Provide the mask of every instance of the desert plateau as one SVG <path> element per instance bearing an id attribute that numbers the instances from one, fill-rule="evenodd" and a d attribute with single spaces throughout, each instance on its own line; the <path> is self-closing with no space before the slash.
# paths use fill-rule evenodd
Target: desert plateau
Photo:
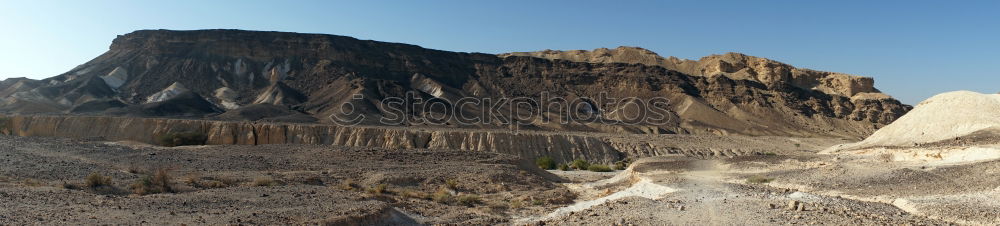
<path id="1" fill-rule="evenodd" d="M 138 29 L 104 35 L 102 53 L 68 70 L 39 77 L 5 77 L 0 83 L 0 225 L 726 225 L 1000 225 L 1000 93 L 982 91 L 965 76 L 977 76 L 974 83 L 991 83 L 990 75 L 958 72 L 945 83 L 916 75 L 902 79 L 892 58 L 848 68 L 848 73 L 805 68 L 836 68 L 859 51 L 876 54 L 879 46 L 831 49 L 840 43 L 818 34 L 803 38 L 796 31 L 829 34 L 798 26 L 804 23 L 848 23 L 860 27 L 854 20 L 821 21 L 795 10 L 801 21 L 780 20 L 781 26 L 757 23 L 769 36 L 737 27 L 770 17 L 735 17 L 726 13 L 727 25 L 711 19 L 697 26 L 663 23 L 679 31 L 655 40 L 627 32 L 655 16 L 611 10 L 598 10 L 616 18 L 577 21 L 571 24 L 604 31 L 597 36 L 569 36 L 576 30 L 554 18 L 526 23 L 520 13 L 501 18 L 480 9 L 493 23 L 468 25 L 483 18 L 430 20 L 457 12 L 425 8 L 318 12 L 337 8 L 330 3 L 311 2 L 323 6 L 291 13 L 274 6 L 281 18 L 258 11 L 259 24 L 312 24 L 285 32 L 262 29 Z M 486 32 L 483 28 L 534 31 L 491 37 L 496 43 L 482 43 L 476 34 L 448 38 L 458 30 L 411 30 L 445 25 Z M 371 20 L 348 29 L 351 20 L 302 20 L 363 12 L 393 18 L 412 15 L 413 20 Z M 683 52 L 733 49 L 690 59 L 653 52 L 670 48 Z M 222 16 L 192 10 L 192 23 L 206 23 Z M 907 64 L 906 74 L 935 67 L 969 67 L 941 64 Z M 833 27 L 887 45 L 897 44 L 853 29 Z M 559 48 L 588 45 L 587 50 L 528 49 L 544 44 Z M 434 46 L 370 40 L 383 36 Z M 944 51 L 944 57 L 960 58 L 956 50 L 927 47 L 927 51 Z M 387 21 L 398 22 L 392 33 L 380 32 Z M 937 58 L 886 52 L 902 59 Z M 149 18 L 132 16 L 137 21 L 158 21 L 152 11 Z M 428 10 L 429 15 L 390 14 Z M 341 36 L 308 31 L 346 31 Z M 219 13 L 251 20 L 250 14 Z M 45 61 L 33 54 L 22 61 Z M 927 82 L 941 89 L 917 88 Z M 933 40 L 912 37 L 903 43 Z M 648 25 L 641 29 L 659 32 L 659 27 Z M 974 88 L 953 90 L 954 83 Z M 0 68 L 23 67 L 5 62 Z M 132 12 L 116 11 L 123 19 Z M 475 46 L 494 53 L 478 53 Z"/>

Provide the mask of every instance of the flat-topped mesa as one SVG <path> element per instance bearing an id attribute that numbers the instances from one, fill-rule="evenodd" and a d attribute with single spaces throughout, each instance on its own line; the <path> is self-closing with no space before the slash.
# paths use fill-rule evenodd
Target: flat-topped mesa
<path id="1" fill-rule="evenodd" d="M 696 61 L 672 57 L 665 58 L 652 51 L 643 48 L 622 46 L 614 49 L 600 48 L 589 51 L 585 50 L 571 50 L 567 51 L 547 50 L 535 52 L 519 52 L 500 54 L 501 57 L 516 56 L 528 56 L 541 58 L 566 60 L 578 62 L 605 63 L 625 63 L 658 66 L 690 75 L 701 76 L 717 76 L 721 75 L 733 79 L 757 81 L 769 86 L 773 86 L 786 84 L 808 90 L 816 90 L 827 94 L 851 97 L 860 93 L 880 93 L 874 86 L 873 78 L 838 73 L 796 68 L 790 65 L 769 59 L 736 53 L 717 54 L 704 57 Z"/>
<path id="2" fill-rule="evenodd" d="M 386 100 L 406 97 L 410 94 L 456 102 L 464 98 L 538 98 L 540 93 L 570 101 L 584 101 L 604 95 L 612 99 L 638 98 L 643 99 L 666 98 L 668 102 L 659 113 L 650 108 L 634 112 L 625 106 L 615 106 L 611 103 L 595 104 L 591 111 L 603 118 L 599 122 L 549 117 L 563 112 L 543 112 L 538 106 L 516 106 L 518 112 L 541 112 L 523 120 L 531 130 L 624 133 L 735 134 L 746 135 L 805 136 L 861 138 L 905 113 L 910 107 L 877 92 L 868 78 L 795 68 L 779 62 L 737 54 L 714 55 L 695 61 L 661 57 L 652 51 L 633 47 L 587 51 L 551 51 L 495 55 L 426 49 L 415 45 L 357 39 L 345 36 L 280 32 L 229 30 L 197 30 L 193 31 L 141 30 L 117 37 L 106 53 L 63 74 L 39 81 L 0 82 L 0 113 L 53 113 L 152 117 L 330 123 L 348 104 L 365 117 L 364 125 L 449 127 L 499 129 L 510 127 L 486 121 L 469 123 L 455 117 L 444 117 L 447 121 L 434 126 L 417 120 L 385 124 L 379 118 L 421 118 L 458 112 L 475 116 L 491 108 L 480 106 L 452 109 L 422 108 L 399 115 L 382 103 Z M 663 115 L 658 120 L 616 124 L 630 115 Z M 529 56 L 567 60 L 548 60 Z"/>

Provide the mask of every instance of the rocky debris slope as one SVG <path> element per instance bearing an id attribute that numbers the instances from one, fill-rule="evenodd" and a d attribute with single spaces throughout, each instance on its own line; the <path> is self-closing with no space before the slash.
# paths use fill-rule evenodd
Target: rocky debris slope
<path id="1" fill-rule="evenodd" d="M 399 114 L 381 102 L 389 98 L 405 98 L 408 92 L 416 93 L 418 98 L 454 101 L 464 97 L 486 98 L 521 97 L 541 99 L 540 93 L 546 92 L 548 97 L 588 103 L 586 111 L 603 120 L 598 122 L 551 117 L 560 110 L 551 110 L 538 114 L 544 104 L 503 107 L 501 111 L 517 113 L 524 129 L 535 130 L 631 133 L 727 134 L 843 137 L 860 138 L 907 112 L 909 107 L 874 91 L 870 79 L 799 69 L 765 59 L 729 54 L 698 62 L 652 59 L 648 53 L 622 54 L 607 60 L 580 59 L 576 62 L 525 57 L 439 51 L 412 45 L 371 41 L 332 35 L 226 30 L 173 31 L 165 30 L 141 30 L 117 37 L 106 53 L 63 74 L 39 81 L 21 80 L 0 83 L 0 111 L 12 113 L 74 113 L 202 118 L 256 104 L 269 104 L 314 117 L 321 123 L 329 123 L 332 116 L 340 116 L 341 105 L 352 104 L 357 113 L 367 116 L 361 123 L 371 125 L 457 127 L 470 128 L 508 128 L 501 122 L 465 123 L 449 117 L 435 124 L 413 120 L 387 123 L 375 119 L 396 114 L 410 119 L 450 113 L 444 110 L 419 108 Z M 610 98 L 666 98 L 668 103 L 660 109 L 629 110 L 624 106 L 593 102 L 603 94 Z M 619 122 L 636 113 L 664 115 L 655 121 L 625 124 Z M 452 112 L 481 113 L 486 107 L 464 105 Z M 160 106 L 133 107 L 155 103 Z M 205 102 L 213 105 L 211 109 L 203 107 Z M 634 61 L 645 64 L 620 64 Z M 727 76 L 704 76 L 719 73 Z"/>

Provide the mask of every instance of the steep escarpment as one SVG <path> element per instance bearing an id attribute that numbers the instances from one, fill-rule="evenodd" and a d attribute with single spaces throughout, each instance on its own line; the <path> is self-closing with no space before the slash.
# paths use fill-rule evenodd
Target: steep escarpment
<path id="1" fill-rule="evenodd" d="M 736 53 L 730 53 L 707 56 L 697 60 L 689 60 L 672 57 L 664 58 L 654 52 L 636 47 L 619 47 L 614 49 L 600 48 L 589 51 L 583 50 L 558 51 L 548 50 L 534 52 L 519 52 L 500 54 L 501 57 L 526 56 L 557 60 L 565 60 L 579 62 L 606 63 L 625 63 L 658 66 L 677 71 L 688 75 L 713 77 L 722 76 L 735 80 L 746 80 L 756 82 L 772 88 L 787 86 L 798 88 L 810 92 L 849 98 L 850 104 L 838 103 L 832 108 L 853 108 L 847 118 L 858 120 L 867 120 L 881 124 L 887 124 L 908 110 L 910 106 L 903 106 L 889 96 L 882 93 L 874 87 L 873 78 L 799 68 L 773 60 Z"/>
<path id="2" fill-rule="evenodd" d="M 0 111 L 12 113 L 58 113 L 152 117 L 251 119 L 266 120 L 270 115 L 246 115 L 257 112 L 294 116 L 296 122 L 339 123 L 385 126 L 416 126 L 442 128 L 497 129 L 517 128 L 522 130 L 624 133 L 812 136 L 860 138 L 905 113 L 910 108 L 874 90 L 869 80 L 843 75 L 799 69 L 761 58 L 727 54 L 699 63 L 656 58 L 647 53 L 614 54 L 606 60 L 576 59 L 571 61 L 433 50 L 406 44 L 379 42 L 332 35 L 228 30 L 173 31 L 165 30 L 142 30 L 117 37 L 106 53 L 66 73 L 39 81 L 16 81 L 0 84 Z M 526 98 L 534 101 L 518 105 L 457 104 L 461 99 L 485 100 Z M 494 113 L 498 120 L 464 120 L 456 115 L 482 116 L 484 112 Z M 387 100 L 422 100 L 392 105 Z M 564 117 L 570 113 L 581 114 L 586 117 Z M 704 76 L 718 72 L 726 76 Z M 425 107 L 436 104 L 444 108 Z"/>

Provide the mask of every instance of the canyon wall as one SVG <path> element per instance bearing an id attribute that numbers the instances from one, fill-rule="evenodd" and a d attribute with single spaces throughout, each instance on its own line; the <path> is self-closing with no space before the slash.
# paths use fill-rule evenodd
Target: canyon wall
<path id="1" fill-rule="evenodd" d="M 471 130 L 435 130 L 377 127 L 352 127 L 329 125 L 281 123 L 263 123 L 178 119 L 119 117 L 91 116 L 58 116 L 16 115 L 7 117 L 1 131 L 5 134 L 21 136 L 40 136 L 78 138 L 95 138 L 114 141 L 135 141 L 154 144 L 158 136 L 174 132 L 199 132 L 208 135 L 206 144 L 213 145 L 235 144 L 240 145 L 279 144 L 314 144 L 392 148 L 422 148 L 496 152 L 515 155 L 530 159 L 542 156 L 550 156 L 561 161 L 570 161 L 574 159 L 586 159 L 590 161 L 610 163 L 627 157 L 599 137 L 529 132 Z"/>

